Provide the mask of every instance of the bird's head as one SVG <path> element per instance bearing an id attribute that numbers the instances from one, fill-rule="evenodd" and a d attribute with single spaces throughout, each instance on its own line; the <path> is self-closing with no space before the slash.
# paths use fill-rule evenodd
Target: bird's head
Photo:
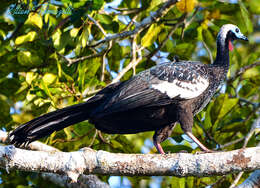
<path id="1" fill-rule="evenodd" d="M 224 43 L 228 43 L 229 49 L 230 51 L 233 50 L 233 46 L 232 41 L 239 39 L 241 40 L 248 41 L 247 37 L 242 34 L 240 30 L 236 25 L 230 24 L 226 24 L 222 26 L 218 34 L 217 39 Z"/>

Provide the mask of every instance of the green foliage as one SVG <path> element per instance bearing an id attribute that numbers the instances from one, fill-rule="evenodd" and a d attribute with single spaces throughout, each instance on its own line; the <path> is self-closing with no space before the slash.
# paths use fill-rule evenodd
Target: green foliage
<path id="1" fill-rule="evenodd" d="M 171 60 L 177 55 L 180 59 L 191 60 L 199 60 L 205 63 L 210 63 L 210 58 L 202 43 L 203 41 L 215 57 L 216 51 L 216 36 L 219 29 L 223 24 L 230 23 L 238 25 L 242 32 L 248 35 L 250 42 L 237 45 L 234 51 L 230 53 L 231 66 L 224 89 L 217 93 L 207 107 L 196 116 L 193 129 L 193 133 L 207 146 L 212 149 L 235 140 L 246 137 L 259 111 L 260 65 L 250 68 L 240 74 L 241 67 L 247 66 L 259 61 L 260 52 L 259 37 L 259 24 L 260 4 L 259 0 L 242 0 L 232 4 L 215 0 L 211 1 L 199 0 L 198 4 L 192 0 L 186 0 L 174 7 L 157 23 L 153 23 L 137 34 L 135 38 L 131 36 L 114 40 L 111 47 L 106 42 L 96 46 L 91 46 L 105 37 L 100 27 L 102 27 L 107 36 L 121 32 L 136 29 L 136 24 L 128 25 L 127 21 L 140 22 L 161 6 L 164 1 L 154 0 L 124 0 L 117 6 L 123 11 L 117 11 L 105 8 L 111 0 L 70 1 L 66 0 L 50 1 L 3 1 L 0 8 L 0 121 L 1 127 L 9 131 L 21 124 L 50 111 L 81 102 L 86 98 L 92 96 L 95 91 L 104 87 L 110 83 L 115 76 L 131 62 L 133 58 L 132 40 L 139 46 L 145 48 L 141 51 L 142 59 L 135 70 L 129 69 L 120 80 L 126 80 L 133 76 L 134 72 L 138 73 L 162 61 L 157 53 L 155 58 L 149 58 L 149 54 L 153 52 L 168 36 L 174 26 L 166 24 L 164 20 L 170 20 L 171 24 L 176 24 L 181 16 L 185 15 L 189 18 L 185 20 L 186 25 L 181 24 L 161 48 L 161 52 L 167 52 L 163 57 Z M 129 135 L 98 135 L 93 125 L 86 121 L 54 133 L 50 137 L 40 140 L 63 151 L 73 151 L 90 146 L 94 149 L 125 153 L 139 153 L 145 149 L 151 153 L 157 152 L 151 145 L 152 132 Z M 228 175 L 224 177 L 206 177 L 202 178 L 192 177 L 183 178 L 173 177 L 127 177 L 133 187 L 149 187 L 151 183 L 155 183 L 162 187 L 203 187 L 217 182 L 214 187 L 228 187 L 234 180 L 234 175 Z M 49 187 L 58 187 L 52 183 L 42 179 L 39 174 L 13 171 L 7 175 L 6 170 L 1 170 L 0 179 L 0 187 L 45 187 L 47 182 Z M 183 139 L 181 127 L 177 125 L 172 134 L 175 145 L 169 139 L 162 144 L 166 152 L 196 152 L 196 148 L 188 141 Z M 89 58 L 69 64 L 64 57 L 73 59 L 92 55 L 99 54 L 93 58 Z M 254 146 L 258 144 L 259 134 L 254 134 L 247 145 Z M 224 148 L 228 150 L 242 148 L 244 140 Z M 198 11 L 193 20 L 190 19 L 196 4 L 201 7 Z M 107 181 L 110 176 L 103 176 L 102 180 Z M 249 176 L 246 172 L 241 181 Z M 103 61 L 106 66 L 103 73 Z M 135 53 L 137 59 L 141 54 Z M 16 104 L 22 103 L 21 108 Z M 95 24 L 89 16 L 97 22 Z"/>

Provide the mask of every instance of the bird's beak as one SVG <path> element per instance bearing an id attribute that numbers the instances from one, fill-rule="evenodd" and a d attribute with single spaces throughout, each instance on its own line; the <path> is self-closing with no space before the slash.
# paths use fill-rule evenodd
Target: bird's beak
<path id="1" fill-rule="evenodd" d="M 245 41 L 249 41 L 247 37 L 243 35 L 240 37 L 240 39 Z"/>

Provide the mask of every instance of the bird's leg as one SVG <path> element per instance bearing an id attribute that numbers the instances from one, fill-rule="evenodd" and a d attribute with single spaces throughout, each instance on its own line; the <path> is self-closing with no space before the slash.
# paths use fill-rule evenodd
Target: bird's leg
<path id="1" fill-rule="evenodd" d="M 165 154 L 165 153 L 162 147 L 159 142 L 154 139 L 153 138 L 153 143 L 157 150 L 160 154 Z"/>
<path id="2" fill-rule="evenodd" d="M 214 151 L 209 149 L 200 142 L 193 134 L 194 133 L 187 131 L 189 132 L 185 132 L 185 134 L 191 138 L 202 150 L 208 153 L 214 152 Z"/>
<path id="3" fill-rule="evenodd" d="M 193 115 L 191 107 L 191 105 L 189 104 L 181 106 L 178 110 L 178 118 L 182 128 L 185 134 L 189 136 L 203 151 L 208 152 L 213 152 L 213 151 L 209 149 L 200 142 L 192 133 L 193 119 Z"/>
<path id="4" fill-rule="evenodd" d="M 168 138 L 171 134 L 174 126 L 175 126 L 175 123 L 172 124 L 167 126 L 160 129 L 156 131 L 155 132 L 155 133 L 153 137 L 153 141 L 154 145 L 159 153 L 161 154 L 165 154 L 165 153 L 161 145 L 159 144 Z"/>

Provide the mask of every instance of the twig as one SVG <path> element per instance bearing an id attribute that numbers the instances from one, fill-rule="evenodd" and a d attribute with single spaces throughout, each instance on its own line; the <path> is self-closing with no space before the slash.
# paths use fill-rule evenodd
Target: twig
<path id="1" fill-rule="evenodd" d="M 212 184 L 208 185 L 207 186 L 207 187 L 212 188 L 216 187 L 214 186 L 221 182 L 223 182 L 226 177 L 227 176 L 221 176 L 217 181 Z"/>
<path id="2" fill-rule="evenodd" d="M 246 70 L 253 68 L 257 66 L 260 66 L 260 61 L 256 62 L 252 64 L 245 66 L 241 68 L 240 69 L 237 73 L 238 76 L 242 75 Z"/>
<path id="3" fill-rule="evenodd" d="M 136 19 L 138 16 L 138 14 L 136 14 L 127 25 L 123 30 L 124 31 L 128 30 L 136 20 Z"/>
<path id="4" fill-rule="evenodd" d="M 87 17 L 98 27 L 105 37 L 106 35 L 107 37 L 107 34 L 105 30 L 103 28 L 99 23 L 100 22 L 98 22 L 88 14 Z"/>
<path id="5" fill-rule="evenodd" d="M 120 13 L 116 13 L 116 14 L 125 15 L 133 14 L 137 14 L 143 10 L 143 8 L 131 8 L 133 9 L 125 8 L 117 8 L 109 6 L 108 8 L 118 11 L 120 11 Z"/>
<path id="6" fill-rule="evenodd" d="M 68 66 L 72 66 L 71 65 L 80 61 L 83 61 L 84 60 L 93 58 L 102 56 L 105 52 L 102 51 L 101 53 L 92 54 L 87 56 L 85 56 L 78 58 L 73 59 L 65 57 L 65 56 L 57 52 L 56 53 L 66 61 L 68 62 Z"/>
<path id="7" fill-rule="evenodd" d="M 60 28 L 68 22 L 71 18 L 71 16 L 67 16 L 67 17 L 60 21 L 53 31 L 52 34 L 52 35 Z"/>
<path id="8" fill-rule="evenodd" d="M 96 129 L 93 137 L 88 147 L 91 147 L 93 144 L 97 136 L 98 130 Z"/>
<path id="9" fill-rule="evenodd" d="M 91 96 L 99 92 L 101 89 L 97 89 L 95 90 L 89 91 L 89 87 L 88 87 L 83 91 L 82 95 L 84 99 L 82 100 L 86 101 L 88 100 L 84 98 L 87 96 Z"/>
<path id="10" fill-rule="evenodd" d="M 256 130 L 260 128 L 260 117 L 258 117 L 253 124 L 250 130 L 250 132 L 246 135 L 245 140 L 243 146 L 244 149 L 247 145 L 251 137 L 252 137 Z"/>
<path id="11" fill-rule="evenodd" d="M 101 59 L 103 59 L 102 63 L 102 67 L 101 80 L 103 83 L 104 79 L 105 72 L 106 60 L 106 55 L 108 54 L 112 47 L 113 41 L 109 41 L 109 44 L 104 54 L 103 53 L 103 58 Z"/>
<path id="12" fill-rule="evenodd" d="M 195 117 L 196 121 L 197 119 L 198 124 L 203 130 L 203 131 L 208 139 L 212 141 L 217 145 L 220 146 L 220 145 L 214 138 L 214 136 L 213 138 L 205 128 L 199 119 L 200 118 Z"/>
<path id="13" fill-rule="evenodd" d="M 112 80 L 111 84 L 118 82 L 124 75 L 125 73 L 133 67 L 137 65 L 142 59 L 141 50 L 144 48 L 142 47 L 137 50 L 139 55 L 138 59 L 134 60 L 131 61 L 123 70 L 118 73 L 117 77 Z"/>
<path id="14" fill-rule="evenodd" d="M 214 62 L 212 54 L 209 48 L 205 42 L 203 40 L 202 43 L 206 50 L 210 58 L 211 65 L 212 63 L 213 65 L 213 60 Z"/>
<path id="15" fill-rule="evenodd" d="M 184 22 L 185 28 L 186 28 L 192 23 L 195 18 L 196 15 L 199 10 L 199 7 L 196 7 L 195 12 L 194 10 L 193 14 L 189 20 L 185 19 Z"/>
<path id="16" fill-rule="evenodd" d="M 245 102 L 244 103 L 252 105 L 255 109 L 259 104 L 252 102 L 243 98 L 239 98 L 240 103 L 241 102 Z"/>
<path id="17" fill-rule="evenodd" d="M 239 172 L 239 173 L 233 182 L 230 186 L 229 188 L 234 188 L 241 178 L 244 173 L 245 172 Z"/>
<path id="18" fill-rule="evenodd" d="M 110 142 L 109 142 L 102 136 L 102 132 L 98 130 L 96 131 L 98 131 L 98 135 L 102 142 L 107 143 L 105 144 L 111 145 Z"/>
<path id="19" fill-rule="evenodd" d="M 258 62 L 255 62 L 252 64 L 245 66 L 241 68 L 236 72 L 234 76 L 229 79 L 228 82 L 229 83 L 233 82 L 237 77 L 241 77 L 243 73 L 249 69 L 253 68 L 257 66 L 260 66 L 260 61 L 256 61 Z"/>
<path id="20" fill-rule="evenodd" d="M 219 145 L 220 149 L 224 149 L 226 147 L 233 145 L 242 141 L 246 138 L 244 137 L 234 140 L 222 145 Z"/>
<path id="21" fill-rule="evenodd" d="M 134 35 L 132 42 L 132 61 L 136 61 L 136 57 L 137 49 L 136 39 L 137 35 Z M 135 65 L 131 68 L 133 68 L 133 75 L 137 74 L 136 73 L 136 65 Z"/>

